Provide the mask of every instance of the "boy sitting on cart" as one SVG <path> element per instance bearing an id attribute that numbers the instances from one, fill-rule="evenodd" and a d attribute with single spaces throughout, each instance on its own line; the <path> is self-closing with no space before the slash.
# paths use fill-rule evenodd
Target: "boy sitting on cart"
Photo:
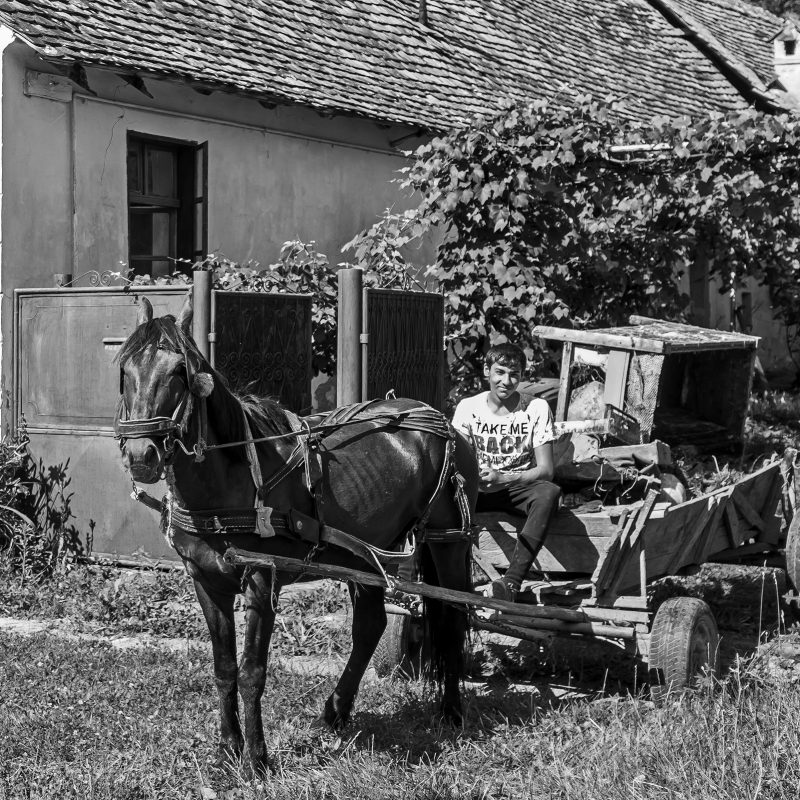
<path id="1" fill-rule="evenodd" d="M 491 583 L 488 596 L 514 602 L 522 582 L 544 543 L 549 523 L 558 505 L 560 490 L 553 482 L 553 442 L 556 438 L 551 411 L 546 401 L 540 398 L 524 399 L 517 390 L 526 366 L 526 354 L 517 346 L 509 342 L 491 347 L 485 357 L 484 374 L 488 382 L 489 390 L 463 400 L 457 405 L 452 424 L 472 442 L 481 468 L 481 481 L 476 511 L 502 511 L 526 518 L 505 576 Z"/>

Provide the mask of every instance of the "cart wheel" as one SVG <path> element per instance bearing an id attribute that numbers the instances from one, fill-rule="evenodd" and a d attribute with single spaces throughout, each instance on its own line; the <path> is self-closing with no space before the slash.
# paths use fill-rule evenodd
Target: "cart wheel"
<path id="1" fill-rule="evenodd" d="M 649 677 L 651 698 L 656 701 L 662 700 L 671 692 L 678 692 L 691 688 L 694 681 L 705 669 L 713 675 L 717 675 L 719 635 L 715 619 L 708 605 L 703 600 L 687 597 L 675 597 L 667 599 L 659 608 L 652 625 L 650 643 Z"/>
<path id="2" fill-rule="evenodd" d="M 800 510 L 793 517 L 788 530 L 785 549 L 787 576 L 792 587 L 798 592 L 800 592 Z"/>
<path id="3" fill-rule="evenodd" d="M 372 658 L 372 662 L 377 674 L 382 677 L 390 675 L 396 671 L 405 677 L 418 678 L 422 671 L 422 619 L 411 615 L 388 614 L 387 619 L 387 626 Z"/>

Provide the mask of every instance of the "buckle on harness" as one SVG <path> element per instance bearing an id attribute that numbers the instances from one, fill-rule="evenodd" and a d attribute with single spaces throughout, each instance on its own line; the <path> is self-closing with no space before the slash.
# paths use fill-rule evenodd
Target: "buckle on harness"
<path id="1" fill-rule="evenodd" d="M 302 513 L 292 508 L 289 512 L 289 525 L 292 532 L 302 540 L 318 547 L 320 540 L 320 523 L 315 518 Z"/>
<path id="2" fill-rule="evenodd" d="M 271 515 L 273 510 L 271 507 L 265 506 L 259 501 L 256 507 L 256 524 L 255 529 L 257 534 L 263 538 L 268 538 L 276 536 L 276 532 L 271 523 Z"/>

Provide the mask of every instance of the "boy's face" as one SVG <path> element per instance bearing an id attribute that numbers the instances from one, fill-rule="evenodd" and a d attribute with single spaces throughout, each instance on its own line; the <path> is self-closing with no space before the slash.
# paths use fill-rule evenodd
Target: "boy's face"
<path id="1" fill-rule="evenodd" d="M 516 391 L 521 379 L 521 368 L 519 364 L 513 363 L 507 365 L 496 362 L 490 366 L 484 366 L 484 374 L 488 381 L 490 393 L 498 400 L 503 401 L 509 399 Z"/>

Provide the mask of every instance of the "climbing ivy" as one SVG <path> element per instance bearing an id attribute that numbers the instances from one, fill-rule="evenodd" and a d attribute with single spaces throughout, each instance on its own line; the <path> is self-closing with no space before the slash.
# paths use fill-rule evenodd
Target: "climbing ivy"
<path id="1" fill-rule="evenodd" d="M 540 355 L 530 327 L 536 323 L 581 327 L 624 323 L 631 313 L 679 320 L 687 314 L 689 301 L 676 280 L 694 264 L 721 278 L 723 291 L 750 276 L 769 286 L 775 311 L 791 327 L 800 323 L 800 289 L 798 285 L 798 137 L 798 120 L 748 111 L 726 116 L 656 118 L 648 126 L 628 121 L 622 105 L 581 95 L 572 106 L 539 101 L 526 105 L 507 104 L 494 116 L 480 118 L 417 149 L 399 181 L 419 201 L 403 214 L 388 214 L 348 245 L 362 262 L 377 251 L 396 262 L 414 241 L 434 235 L 439 241 L 435 263 L 427 265 L 426 273 L 446 296 L 447 332 L 453 382 L 463 387 L 479 383 L 481 355 L 491 343 L 508 339 L 520 343 L 535 361 Z"/>

